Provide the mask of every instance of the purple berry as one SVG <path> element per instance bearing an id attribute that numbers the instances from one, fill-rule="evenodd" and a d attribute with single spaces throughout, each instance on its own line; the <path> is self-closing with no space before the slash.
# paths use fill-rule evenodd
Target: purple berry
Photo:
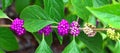
<path id="1" fill-rule="evenodd" d="M 71 34 L 74 36 L 78 36 L 80 32 L 79 28 L 75 27 L 71 27 L 70 35 Z"/>
<path id="2" fill-rule="evenodd" d="M 48 35 L 52 32 L 52 27 L 51 29 L 50 25 L 47 26 L 37 32 L 42 35 L 43 33 L 47 36 Z"/>
<path id="3" fill-rule="evenodd" d="M 15 19 L 14 19 L 10 27 L 11 29 L 11 30 L 15 31 L 15 33 L 19 36 L 23 35 L 25 33 L 25 29 L 23 28 L 24 22 L 25 21 L 18 18 L 17 18 Z"/>
<path id="4" fill-rule="evenodd" d="M 73 21 L 70 26 L 70 30 L 71 28 L 70 33 L 71 34 L 74 36 L 78 36 L 80 32 L 79 27 L 81 26 L 77 23 L 79 22 Z"/>
<path id="5" fill-rule="evenodd" d="M 64 19 L 62 19 L 61 22 L 60 21 L 57 28 L 58 30 L 58 34 L 62 36 L 67 35 L 69 32 L 70 26 L 68 22 L 69 21 L 67 21 Z"/>
<path id="6" fill-rule="evenodd" d="M 74 21 L 71 23 L 71 27 L 78 27 L 79 29 L 80 25 L 77 23 L 79 22 Z"/>

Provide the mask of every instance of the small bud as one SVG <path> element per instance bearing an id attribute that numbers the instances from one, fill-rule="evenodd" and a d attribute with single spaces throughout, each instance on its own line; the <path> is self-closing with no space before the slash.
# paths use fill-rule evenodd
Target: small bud
<path id="1" fill-rule="evenodd" d="M 108 29 L 107 31 L 107 35 L 110 39 L 115 40 L 119 40 L 120 36 L 120 35 L 117 31 L 116 33 L 114 29 Z"/>

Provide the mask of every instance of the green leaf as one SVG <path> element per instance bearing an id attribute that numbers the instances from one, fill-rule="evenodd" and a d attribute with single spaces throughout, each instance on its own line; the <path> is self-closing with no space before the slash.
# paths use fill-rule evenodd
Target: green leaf
<path id="1" fill-rule="evenodd" d="M 30 4 L 30 0 L 15 0 L 15 7 L 17 12 L 19 13 L 26 7 Z"/>
<path id="2" fill-rule="evenodd" d="M 43 9 L 39 7 L 41 6 L 34 5 L 26 7 L 22 12 L 21 11 L 20 18 L 23 18 L 21 19 L 25 20 L 24 25 L 25 29 L 30 32 L 36 32 L 46 26 L 53 23 L 57 23 L 51 19 L 43 10 Z"/>
<path id="3" fill-rule="evenodd" d="M 0 11 L 0 18 L 9 18 L 1 9 Z"/>
<path id="4" fill-rule="evenodd" d="M 0 49 L 0 53 L 6 53 L 1 49 Z"/>
<path id="5" fill-rule="evenodd" d="M 86 6 L 92 7 L 93 6 L 92 1 L 93 0 L 71 0 L 73 6 L 75 10 L 77 15 L 82 19 L 85 21 L 87 21 L 89 17 L 90 13 L 86 8 Z"/>
<path id="6" fill-rule="evenodd" d="M 60 21 L 64 16 L 64 5 L 63 0 L 44 0 L 45 11 L 48 12 L 48 13 L 51 17 L 52 18 L 56 21 Z"/>
<path id="7" fill-rule="evenodd" d="M 38 5 L 42 7 L 44 6 L 43 0 L 35 0 L 35 5 Z"/>
<path id="8" fill-rule="evenodd" d="M 78 47 L 76 42 L 75 41 L 75 37 L 70 44 L 64 49 L 62 53 L 82 53 L 79 51 L 81 51 Z"/>
<path id="9" fill-rule="evenodd" d="M 43 38 L 42 41 L 36 50 L 35 53 L 52 53 L 52 51 L 48 45 L 47 44 L 45 40 Z"/>
<path id="10" fill-rule="evenodd" d="M 95 26 L 96 26 L 96 19 L 92 14 L 90 17 L 89 15 L 88 23 L 90 23 Z"/>
<path id="11" fill-rule="evenodd" d="M 119 1 L 120 3 L 120 0 L 118 0 Z"/>
<path id="12" fill-rule="evenodd" d="M 10 29 L 6 28 L 0 28 L 0 48 L 1 48 L 8 51 L 14 51 L 18 49 L 18 44 L 16 39 L 15 36 Z"/>
<path id="13" fill-rule="evenodd" d="M 4 10 L 9 6 L 12 4 L 13 0 L 2 0 L 2 10 Z"/>
<path id="14" fill-rule="evenodd" d="M 112 4 L 117 4 L 119 3 L 115 0 L 112 0 Z"/>
<path id="15" fill-rule="evenodd" d="M 42 39 L 38 33 L 32 33 L 37 42 L 40 44 Z"/>
<path id="16" fill-rule="evenodd" d="M 98 7 L 108 4 L 110 4 L 110 0 L 93 0 L 93 5 L 94 7 Z"/>
<path id="17" fill-rule="evenodd" d="M 120 13 L 117 12 L 120 12 L 119 8 L 120 10 L 120 4 L 111 4 L 113 5 L 108 5 L 98 8 L 91 8 L 87 7 L 87 9 L 101 21 L 101 22 L 106 23 L 110 26 L 114 28 L 120 28 L 120 24 L 119 26 L 120 20 Z"/>
<path id="18" fill-rule="evenodd" d="M 51 46 L 52 42 L 53 42 L 53 38 L 52 33 L 48 36 L 45 36 L 45 39 L 48 45 Z"/>
<path id="19" fill-rule="evenodd" d="M 94 53 L 102 53 L 103 50 L 102 45 L 103 41 L 101 36 L 98 32 L 94 37 L 89 37 L 85 34 L 82 32 L 81 33 L 77 38 L 78 39 L 84 43 L 89 49 L 90 50 Z"/>
<path id="20" fill-rule="evenodd" d="M 120 51 L 120 41 L 119 39 L 116 43 L 114 50 L 114 52 L 112 53 L 119 53 Z"/>
<path id="21" fill-rule="evenodd" d="M 73 23 L 72 22 L 77 20 L 77 16 L 75 15 L 69 15 L 69 16 L 65 18 L 69 23 Z"/>
<path id="22" fill-rule="evenodd" d="M 63 37 L 59 35 L 56 29 L 55 30 L 55 31 L 57 38 L 59 41 L 62 46 L 63 38 Z"/>

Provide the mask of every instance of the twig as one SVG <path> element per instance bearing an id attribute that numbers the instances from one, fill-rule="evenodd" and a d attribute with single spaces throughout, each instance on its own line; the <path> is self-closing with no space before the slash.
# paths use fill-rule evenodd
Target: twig
<path id="1" fill-rule="evenodd" d="M 10 25 L 0 25 L 0 27 L 10 27 Z"/>
<path id="2" fill-rule="evenodd" d="M 79 17 L 77 17 L 77 23 L 79 21 Z"/>
<path id="3" fill-rule="evenodd" d="M 10 18 L 6 18 L 9 19 L 10 21 L 14 21 Z"/>

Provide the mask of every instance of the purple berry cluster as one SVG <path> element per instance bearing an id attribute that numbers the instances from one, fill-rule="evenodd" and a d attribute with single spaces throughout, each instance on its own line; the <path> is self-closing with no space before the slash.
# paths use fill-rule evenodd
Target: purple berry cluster
<path id="1" fill-rule="evenodd" d="M 64 19 L 62 19 L 59 23 L 57 28 L 58 30 L 58 34 L 62 36 L 67 35 L 69 32 L 70 26 L 68 22 L 69 21 L 67 21 Z"/>
<path id="2" fill-rule="evenodd" d="M 45 34 L 46 36 L 50 34 L 51 31 L 52 33 L 52 28 L 50 26 L 52 25 L 49 25 L 47 26 L 37 32 L 42 35 L 44 32 L 44 36 Z"/>
<path id="3" fill-rule="evenodd" d="M 25 33 L 25 29 L 23 28 L 24 22 L 25 21 L 18 18 L 17 18 L 15 19 L 14 19 L 10 27 L 11 29 L 11 30 L 15 31 L 15 33 L 19 36 L 23 35 Z"/>
<path id="4" fill-rule="evenodd" d="M 79 22 L 73 21 L 70 26 L 70 34 L 72 34 L 74 36 L 78 36 L 78 35 L 80 32 L 79 27 L 81 26 L 77 23 Z"/>

